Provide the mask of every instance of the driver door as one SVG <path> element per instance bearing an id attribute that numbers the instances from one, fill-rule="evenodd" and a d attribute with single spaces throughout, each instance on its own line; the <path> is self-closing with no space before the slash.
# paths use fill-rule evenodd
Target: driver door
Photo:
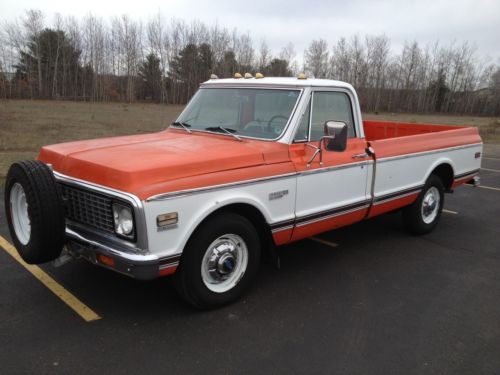
<path id="1" fill-rule="evenodd" d="M 363 156 L 366 146 L 365 140 L 356 136 L 352 103 L 353 98 L 346 91 L 329 91 L 319 90 L 312 93 L 309 104 L 301 119 L 301 123 L 295 137 L 295 141 L 290 147 L 291 158 L 298 172 L 295 213 L 296 217 L 295 227 L 292 236 L 292 241 L 312 236 L 319 233 L 362 220 L 366 214 L 369 204 L 369 198 L 367 194 L 368 164 L 368 158 Z M 315 150 L 313 146 L 317 146 L 320 139 L 324 134 L 324 123 L 329 120 L 346 122 L 348 129 L 347 149 L 341 152 L 322 150 L 323 166 L 318 155 L 311 161 Z"/>

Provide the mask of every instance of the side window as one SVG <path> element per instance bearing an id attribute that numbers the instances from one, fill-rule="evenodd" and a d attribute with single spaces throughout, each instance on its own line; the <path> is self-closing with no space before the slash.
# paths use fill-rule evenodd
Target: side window
<path id="1" fill-rule="evenodd" d="M 348 127 L 348 137 L 350 138 L 355 137 L 353 114 L 350 100 L 347 94 L 342 92 L 326 92 L 318 91 L 313 94 L 313 104 L 311 122 L 311 141 L 318 141 L 324 134 L 324 125 L 326 121 L 342 121 L 346 123 Z"/>
<path id="2" fill-rule="evenodd" d="M 311 100 L 309 100 L 309 103 L 301 119 L 300 123 L 299 128 L 298 128 L 294 138 L 294 142 L 298 142 L 307 141 L 309 130 L 310 111 L 311 109 Z"/>

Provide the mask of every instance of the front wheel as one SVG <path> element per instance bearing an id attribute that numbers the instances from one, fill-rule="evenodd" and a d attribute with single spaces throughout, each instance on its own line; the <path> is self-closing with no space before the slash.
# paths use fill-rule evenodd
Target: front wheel
<path id="1" fill-rule="evenodd" d="M 15 162 L 9 169 L 5 186 L 5 207 L 8 225 L 13 242 L 23 260 L 29 264 L 40 264 L 56 259 L 61 253 L 65 240 L 65 216 L 63 204 L 55 178 L 50 168 L 45 164 L 39 161 L 28 161 Z"/>
<path id="2" fill-rule="evenodd" d="M 210 218 L 198 228 L 186 246 L 178 269 L 175 275 L 176 288 L 181 296 L 188 302 L 198 308 L 204 309 L 220 306 L 232 302 L 241 296 L 245 289 L 249 286 L 255 275 L 258 268 L 260 256 L 260 243 L 258 234 L 252 223 L 242 216 L 227 212 Z"/>
<path id="3" fill-rule="evenodd" d="M 431 175 L 427 180 L 425 185 L 417 199 L 414 203 L 403 210 L 403 219 L 408 229 L 414 234 L 419 235 L 429 233 L 436 227 L 441 215 L 444 203 L 444 187 L 440 178 L 435 175 Z"/>

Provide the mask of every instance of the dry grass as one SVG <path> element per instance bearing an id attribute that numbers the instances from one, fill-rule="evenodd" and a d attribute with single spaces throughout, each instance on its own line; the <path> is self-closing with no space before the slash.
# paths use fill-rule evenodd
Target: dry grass
<path id="1" fill-rule="evenodd" d="M 160 130 L 173 121 L 182 110 L 183 106 L 168 106 L 152 104 L 131 104 L 117 103 L 95 104 L 75 102 L 55 101 L 0 101 L 0 186 L 2 185 L 8 168 L 13 161 L 24 159 L 33 159 L 43 145 L 59 143 L 67 141 L 151 132 Z"/>
<path id="2" fill-rule="evenodd" d="M 0 101 L 0 186 L 2 185 L 8 168 L 13 161 L 25 159 L 33 159 L 36 155 L 41 146 L 73 140 L 77 140 L 119 135 L 143 133 L 156 131 L 162 129 L 176 118 L 184 106 L 168 106 L 153 104 L 132 104 L 116 103 L 98 104 L 58 101 L 20 101 Z M 485 141 L 492 143 L 500 143 L 500 118 L 490 118 L 463 116 L 426 115 L 404 114 L 381 114 L 377 115 L 366 113 L 365 118 L 375 120 L 389 120 L 396 121 L 478 126 Z"/>

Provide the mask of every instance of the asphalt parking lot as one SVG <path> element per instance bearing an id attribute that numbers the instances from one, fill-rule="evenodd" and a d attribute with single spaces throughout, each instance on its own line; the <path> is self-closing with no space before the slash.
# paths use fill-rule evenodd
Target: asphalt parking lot
<path id="1" fill-rule="evenodd" d="M 139 282 L 80 261 L 74 261 L 60 268 L 43 264 L 43 270 L 98 315 L 100 319 L 87 322 L 7 253 L 0 248 L 0 372 L 4 374 L 47 373 L 102 373 L 275 374 L 500 374 L 500 152 L 488 151 L 481 170 L 482 188 L 462 187 L 446 197 L 445 211 L 436 230 L 428 236 L 416 237 L 409 235 L 402 226 L 399 214 L 390 214 L 319 236 L 327 242 L 305 240 L 279 249 L 282 268 L 278 270 L 268 264 L 262 264 L 256 284 L 247 295 L 237 303 L 215 311 L 201 312 L 192 309 L 178 298 L 168 278 L 147 282 Z M 0 235 L 9 241 L 3 210 L 3 191 L 0 191 Z"/>

